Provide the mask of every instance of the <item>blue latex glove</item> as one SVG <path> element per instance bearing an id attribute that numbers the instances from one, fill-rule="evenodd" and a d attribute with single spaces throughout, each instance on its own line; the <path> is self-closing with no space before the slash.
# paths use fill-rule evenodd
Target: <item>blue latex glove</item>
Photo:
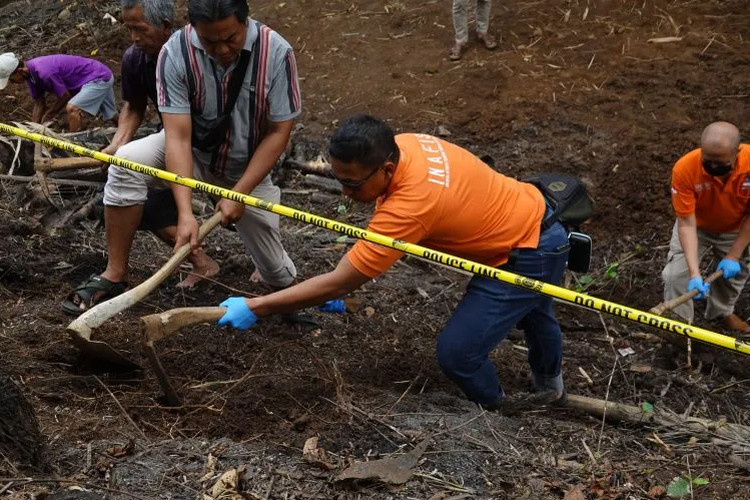
<path id="1" fill-rule="evenodd" d="M 230 297 L 221 303 L 219 307 L 226 307 L 227 311 L 218 322 L 219 327 L 228 325 L 240 330 L 246 330 L 253 326 L 257 321 L 257 317 L 247 305 L 245 298 L 241 297 Z"/>
<path id="2" fill-rule="evenodd" d="M 344 300 L 338 299 L 328 301 L 317 308 L 319 311 L 331 313 L 337 313 L 342 314 L 346 312 L 346 306 Z"/>
<path id="3" fill-rule="evenodd" d="M 735 260 L 727 258 L 723 258 L 717 266 L 717 270 L 723 271 L 723 277 L 726 279 L 731 279 L 740 273 L 741 267 L 740 263 Z"/>
<path id="4" fill-rule="evenodd" d="M 705 283 L 701 277 L 695 277 L 690 279 L 688 286 L 688 292 L 695 290 L 698 290 L 698 293 L 692 298 L 695 300 L 705 299 L 709 292 L 710 288 L 710 283 Z"/>

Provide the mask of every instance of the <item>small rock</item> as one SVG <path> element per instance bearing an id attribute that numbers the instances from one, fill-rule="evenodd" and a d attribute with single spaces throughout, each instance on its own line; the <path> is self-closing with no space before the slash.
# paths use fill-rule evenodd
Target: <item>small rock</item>
<path id="1" fill-rule="evenodd" d="M 440 137 L 448 137 L 452 135 L 450 131 L 445 126 L 441 125 L 440 124 L 437 128 L 437 132 Z"/>
<path id="2" fill-rule="evenodd" d="M 665 496 L 667 492 L 666 488 L 660 485 L 656 485 L 651 488 L 648 492 L 648 497 L 651 498 L 661 498 Z"/>
<path id="3" fill-rule="evenodd" d="M 71 15 L 70 9 L 68 8 L 63 9 L 58 15 L 58 19 L 62 21 L 69 19 Z"/>

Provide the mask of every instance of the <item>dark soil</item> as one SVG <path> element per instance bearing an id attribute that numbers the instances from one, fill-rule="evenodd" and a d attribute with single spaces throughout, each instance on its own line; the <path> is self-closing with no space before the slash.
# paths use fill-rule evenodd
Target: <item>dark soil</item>
<path id="1" fill-rule="evenodd" d="M 363 305 L 358 313 L 334 316 L 311 312 L 320 327 L 309 333 L 273 317 L 244 334 L 202 324 L 157 343 L 161 359 L 186 403 L 179 410 L 162 408 L 157 380 L 149 368 L 126 374 L 84 358 L 69 344 L 59 303 L 74 286 L 107 263 L 103 229 L 89 221 L 50 232 L 42 217 L 50 207 L 29 206 L 23 185 L 2 182 L 0 204 L 0 370 L 16 382 L 33 406 L 45 439 L 44 465 L 33 469 L 12 456 L 0 455 L 0 473 L 6 477 L 57 478 L 65 482 L 0 483 L 0 490 L 14 498 L 34 498 L 78 484 L 97 498 L 198 498 L 217 478 L 203 480 L 209 453 L 218 459 L 215 472 L 245 466 L 245 498 L 432 498 L 624 499 L 657 497 L 675 477 L 696 479 L 693 498 L 750 498 L 747 471 L 748 442 L 711 439 L 710 432 L 692 439 L 679 431 L 609 423 L 567 410 L 530 412 L 513 418 L 479 412 L 441 373 L 434 359 L 435 339 L 460 297 L 466 276 L 409 257 L 356 293 Z M 306 110 L 293 140 L 314 158 L 337 123 L 357 111 L 385 117 L 396 130 L 451 134 L 446 138 L 494 160 L 499 171 L 518 178 L 543 170 L 565 171 L 586 179 L 596 202 L 596 214 L 585 228 L 595 239 L 595 264 L 585 291 L 599 297 L 646 311 L 661 301 L 661 273 L 673 220 L 669 200 L 669 173 L 675 159 L 696 146 L 702 128 L 713 120 L 728 120 L 747 130 L 750 21 L 746 2 L 599 1 L 495 2 L 491 29 L 501 43 L 493 53 L 473 44 L 460 63 L 446 60 L 453 36 L 449 2 L 311 1 L 275 2 L 251 1 L 251 15 L 277 29 L 296 48 Z M 561 304 L 557 309 L 565 334 L 564 374 L 569 393 L 634 405 L 648 403 L 681 414 L 748 425 L 748 370 L 745 356 L 695 344 L 692 368 L 687 368 L 684 348 L 646 335 L 648 328 Z M 128 38 L 124 29 L 101 19 L 106 12 L 119 17 L 114 1 L 0 2 L 0 44 L 26 57 L 58 52 L 94 55 L 116 71 Z M 94 333 L 147 368 L 137 329 L 139 316 L 178 307 L 215 305 L 238 289 L 257 294 L 269 291 L 249 282 L 253 267 L 235 234 L 221 229 L 209 237 L 204 247 L 223 266 L 216 280 L 186 293 L 175 288 L 176 275 L 139 305 L 109 321 Z M 349 464 L 406 451 L 429 436 L 431 443 L 406 486 L 390 489 L 376 483 L 341 484 L 332 479 Z M 321 229 L 283 220 L 284 242 L 304 279 L 331 269 L 349 246 Z M 286 178 L 284 204 L 364 227 L 371 209 L 331 197 L 318 202 L 293 171 Z M 525 391 L 528 375 L 522 339 L 514 336 L 493 355 L 507 393 Z M 169 250 L 146 233 L 139 235 L 132 256 L 132 285 L 147 279 L 169 256 Z M 5 123 L 28 119 L 31 106 L 24 88 L 11 85 L 0 97 L 0 116 Z M 302 446 L 315 435 L 334 470 L 324 470 L 302 460 Z M 649 43 L 649 38 L 680 36 L 674 43 Z M 737 312 L 748 317 L 748 300 L 743 294 Z M 570 276 L 571 288 L 583 277 Z M 721 325 L 700 324 L 720 332 Z"/>

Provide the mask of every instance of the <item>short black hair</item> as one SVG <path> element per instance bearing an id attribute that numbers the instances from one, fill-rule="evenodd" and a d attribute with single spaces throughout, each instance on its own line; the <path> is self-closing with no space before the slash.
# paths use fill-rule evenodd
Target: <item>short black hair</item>
<path id="1" fill-rule="evenodd" d="M 199 23 L 209 23 L 221 20 L 234 15 L 240 23 L 245 23 L 247 19 L 249 10 L 247 0 L 189 0 L 188 9 L 189 22 L 194 26 Z"/>
<path id="2" fill-rule="evenodd" d="M 329 148 L 329 153 L 331 157 L 345 163 L 355 162 L 363 166 L 373 168 L 379 167 L 389 160 L 397 164 L 399 160 L 399 149 L 395 141 L 393 130 L 383 121 L 366 114 L 359 114 L 349 118 L 340 125 L 331 138 Z"/>

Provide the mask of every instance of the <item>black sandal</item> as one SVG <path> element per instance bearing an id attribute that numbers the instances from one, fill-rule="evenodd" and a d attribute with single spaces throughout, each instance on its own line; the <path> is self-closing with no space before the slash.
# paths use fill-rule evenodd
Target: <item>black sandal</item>
<path id="1" fill-rule="evenodd" d="M 126 291 L 128 287 L 127 281 L 113 282 L 99 275 L 93 274 L 80 285 L 76 288 L 61 302 L 61 306 L 64 312 L 73 315 L 77 316 L 96 305 L 119 295 Z M 74 301 L 76 295 L 79 299 L 78 305 Z M 85 309 L 80 309 L 80 304 L 85 304 Z"/>

